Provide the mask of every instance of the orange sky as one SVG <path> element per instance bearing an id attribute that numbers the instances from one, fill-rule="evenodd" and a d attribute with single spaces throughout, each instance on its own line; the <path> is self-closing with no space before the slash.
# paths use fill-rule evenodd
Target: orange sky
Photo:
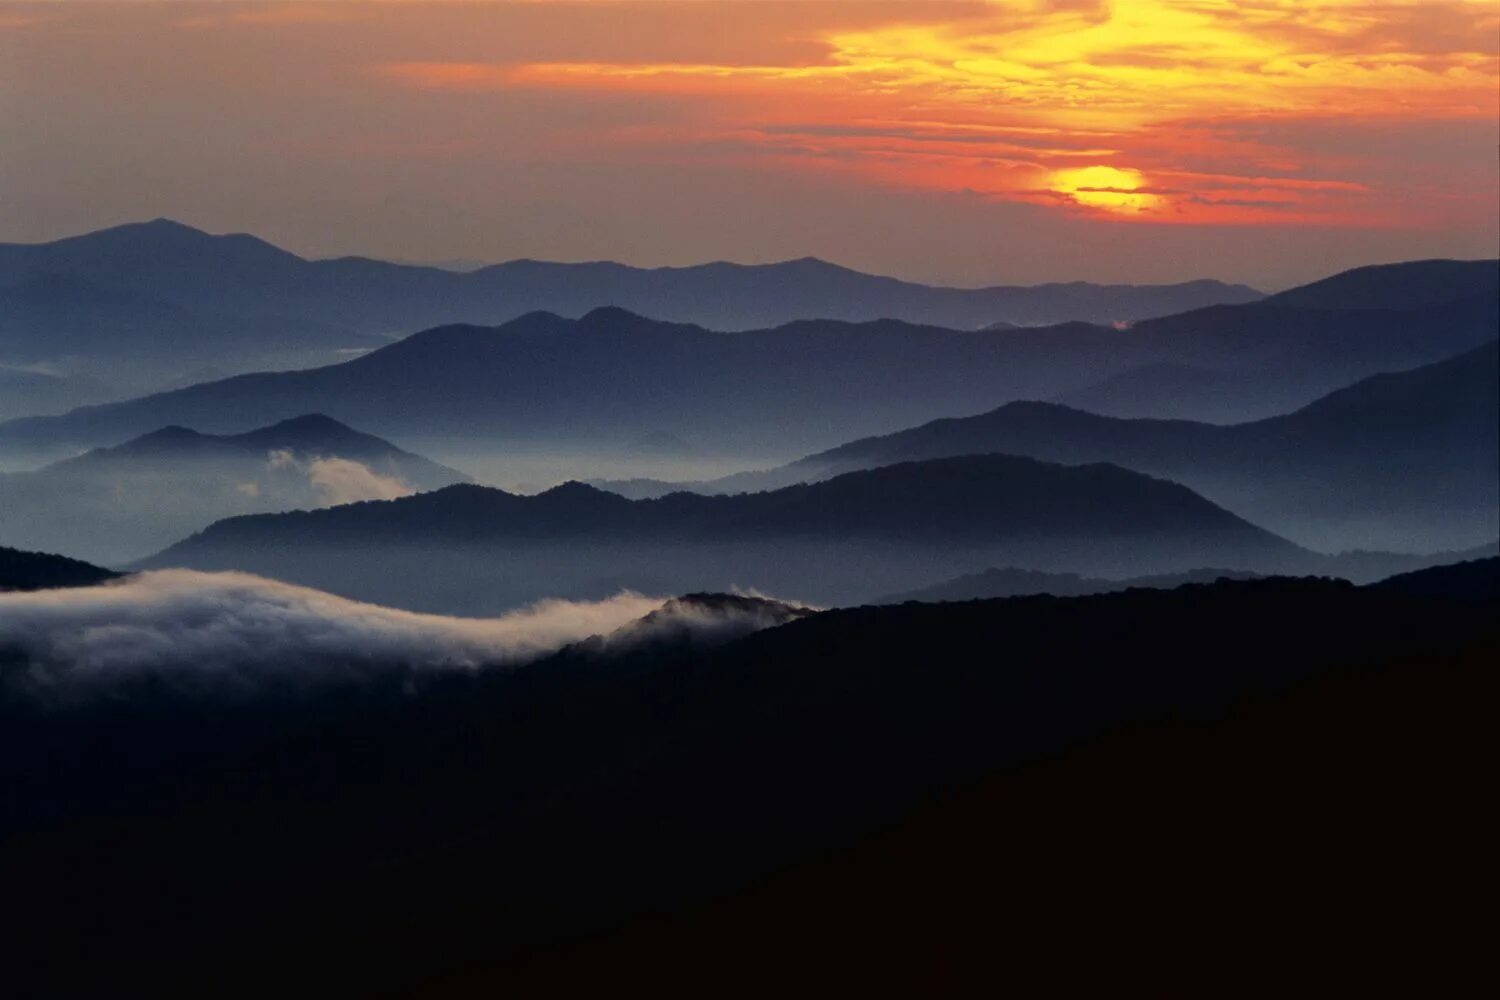
<path id="1" fill-rule="evenodd" d="M 1286 281 L 1372 257 L 1494 254 L 1497 235 L 1496 119 L 1500 114 L 1500 0 L 998 0 L 994 2 L 791 0 L 379 4 L 347 2 L 0 5 L 0 95 L 15 156 L 0 165 L 3 238 L 41 238 L 122 219 L 168 214 L 210 226 L 250 228 L 312 252 L 364 251 L 411 257 L 608 256 L 644 263 L 817 254 L 911 276 L 959 281 L 1087 277 L 1170 277 L 1193 261 L 1224 273 L 1235 257 L 1201 248 L 1234 240 L 1245 257 L 1239 277 Z M 1097 244 L 1096 273 L 1078 274 L 1080 239 Z M 1029 258 L 1013 250 L 1020 235 L 1036 243 Z M 932 256 L 943 245 L 957 258 L 950 266 Z M 67 207 L 58 167 L 74 194 Z"/>

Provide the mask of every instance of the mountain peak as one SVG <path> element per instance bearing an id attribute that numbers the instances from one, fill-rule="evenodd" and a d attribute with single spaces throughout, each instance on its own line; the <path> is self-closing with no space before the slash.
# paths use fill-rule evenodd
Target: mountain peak
<path id="1" fill-rule="evenodd" d="M 273 433 L 291 435 L 341 433 L 357 433 L 349 426 L 323 413 L 309 413 L 283 420 L 261 429 L 257 433 L 269 434 Z"/>
<path id="2" fill-rule="evenodd" d="M 633 325 L 651 321 L 638 313 L 618 306 L 608 305 L 593 308 L 586 312 L 578 321 L 581 326 L 596 327 L 616 326 L 622 324 Z"/>

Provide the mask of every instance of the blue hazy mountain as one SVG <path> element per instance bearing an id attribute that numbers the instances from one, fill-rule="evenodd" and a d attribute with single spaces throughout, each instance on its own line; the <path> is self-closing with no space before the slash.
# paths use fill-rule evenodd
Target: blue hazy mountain
<path id="1" fill-rule="evenodd" d="M 1314 565 L 1316 557 L 1174 484 L 1108 465 L 1065 466 L 999 454 L 899 464 L 760 494 L 710 497 L 686 492 L 637 502 L 575 482 L 529 497 L 478 486 L 458 486 L 387 502 L 360 503 L 322 510 L 232 518 L 216 524 L 145 561 L 141 566 L 247 570 L 381 603 L 452 613 L 481 613 L 546 596 L 597 597 L 623 587 L 653 593 L 726 590 L 736 585 L 821 604 L 865 600 L 944 575 L 973 561 L 1126 576 L 1212 565 L 1268 569 Z"/>
<path id="2" fill-rule="evenodd" d="M 769 489 L 891 463 L 997 451 L 1063 462 L 1108 462 L 1181 481 L 1238 513 L 1302 541 L 1325 540 L 1318 548 L 1452 548 L 1480 544 L 1500 533 L 1500 342 L 1493 341 L 1463 354 L 1409 371 L 1371 376 L 1284 416 L 1228 426 L 1191 422 L 1104 417 L 1051 403 L 1015 402 L 972 417 L 936 420 L 901 432 L 858 440 L 774 469 L 688 485 L 643 481 L 619 484 L 620 491 L 640 497 L 686 488 L 712 493 Z"/>
<path id="3" fill-rule="evenodd" d="M 213 436 L 179 426 L 167 426 L 117 446 L 97 449 L 35 471 L 0 474 L 0 543 L 61 550 L 110 565 L 144 556 L 216 520 L 240 514 L 323 506 L 434 489 L 470 480 L 463 474 L 318 414 L 309 414 L 245 433 Z"/>
<path id="4" fill-rule="evenodd" d="M 496 324 L 540 309 L 575 317 L 600 306 L 615 305 L 666 320 L 701 324 L 716 329 L 754 329 L 802 319 L 864 320 L 890 318 L 970 329 L 997 321 L 1036 326 L 1077 319 L 1103 323 L 1129 321 L 1221 303 L 1254 301 L 1261 293 L 1245 286 L 1205 280 L 1166 285 L 1103 285 L 1081 282 L 965 289 L 930 286 L 862 273 L 812 258 L 757 265 L 717 262 L 685 267 L 640 268 L 609 262 L 570 263 L 518 260 L 461 272 L 357 257 L 309 261 L 247 234 L 216 236 L 161 218 L 36 245 L 0 245 L 0 288 L 43 277 L 66 277 L 169 302 L 245 316 L 294 318 L 365 333 L 389 334 L 454 322 Z"/>
<path id="5" fill-rule="evenodd" d="M 652 320 L 615 308 L 597 309 L 574 321 L 549 313 L 531 313 L 499 327 L 447 326 L 427 330 L 353 360 L 313 370 L 246 375 L 49 418 L 0 424 L 0 453 L 51 455 L 121 441 L 170 423 L 221 433 L 315 411 L 434 451 L 428 441 L 467 442 L 488 448 L 624 448 L 648 435 L 667 432 L 706 452 L 733 455 L 794 455 L 930 419 L 976 412 L 1010 399 L 1049 399 L 1148 364 L 1170 363 L 1257 375 L 1309 399 L 1365 375 L 1430 363 L 1493 338 L 1500 300 L 1479 295 L 1416 310 L 1311 310 L 1271 305 L 1218 306 L 1140 323 L 1125 331 L 1079 323 L 1028 330 L 964 332 L 886 320 L 868 323 L 806 320 L 772 329 L 730 334 Z"/>
<path id="6" fill-rule="evenodd" d="M 1464 299 L 1500 294 L 1500 272 L 1493 261 L 1422 260 L 1356 268 L 1270 296 L 1264 300 L 1267 304 L 1322 309 L 1365 310 L 1383 308 L 1415 308 L 1446 303 Z"/>
<path id="7" fill-rule="evenodd" d="M 57 414 L 82 406 L 117 398 L 117 393 L 99 380 L 83 376 L 68 376 L 33 367 L 17 365 L 0 365 L 0 420 L 39 414 Z"/>

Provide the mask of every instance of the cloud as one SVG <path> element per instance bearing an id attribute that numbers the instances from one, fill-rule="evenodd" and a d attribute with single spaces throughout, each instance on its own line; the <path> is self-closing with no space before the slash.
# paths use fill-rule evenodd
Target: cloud
<path id="1" fill-rule="evenodd" d="M 72 698 L 103 694 L 121 684 L 152 677 L 180 690 L 212 694 L 250 695 L 271 688 L 521 664 L 593 636 L 605 646 L 665 637 L 722 641 L 783 622 L 804 612 L 759 599 L 723 595 L 668 600 L 627 592 L 596 602 L 545 600 L 499 617 L 482 619 L 423 614 L 369 604 L 244 573 L 165 570 L 142 573 L 100 586 L 21 593 L 0 593 L 0 683 L 38 696 Z"/>
<path id="2" fill-rule="evenodd" d="M 334 505 L 370 500 L 389 500 L 411 495 L 417 491 L 398 477 L 381 475 L 362 463 L 344 458 L 300 458 L 288 450 L 275 450 L 268 454 L 268 467 L 272 470 L 293 470 L 306 475 L 310 486 L 323 504 Z"/>
<path id="3" fill-rule="evenodd" d="M 206 683 L 253 689 L 260 682 L 330 677 L 330 671 L 465 669 L 523 662 L 584 638 L 613 631 L 662 608 L 666 601 L 627 592 L 598 602 L 543 601 L 497 618 L 473 619 L 417 613 L 373 605 L 248 574 L 165 570 L 144 573 L 96 587 L 0 594 L 0 664 L 20 659 L 30 685 L 86 687 L 153 674 L 167 675 L 191 685 Z"/>

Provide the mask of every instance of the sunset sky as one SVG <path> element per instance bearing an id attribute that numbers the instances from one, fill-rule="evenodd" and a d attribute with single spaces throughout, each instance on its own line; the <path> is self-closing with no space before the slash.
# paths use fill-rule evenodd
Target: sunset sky
<path id="1" fill-rule="evenodd" d="M 905 278 L 966 284 L 1079 279 L 1156 281 L 1208 276 L 1277 287 L 1356 264 L 1424 256 L 1494 257 L 1500 237 L 1500 0 L 1026 0 L 899 2 L 852 0 L 661 0 L 424 4 L 350 1 L 327 3 L 0 3 L 0 240 L 39 240 L 164 215 L 214 231 L 248 230 L 309 256 L 356 252 L 402 259 L 612 258 L 643 265 L 816 256 Z"/>

